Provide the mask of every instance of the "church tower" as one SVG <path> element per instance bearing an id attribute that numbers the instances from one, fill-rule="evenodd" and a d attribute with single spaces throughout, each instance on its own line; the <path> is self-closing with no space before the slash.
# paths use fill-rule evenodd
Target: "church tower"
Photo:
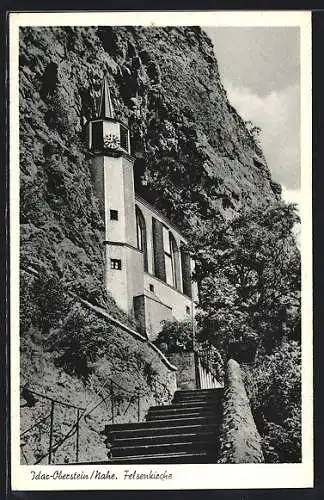
<path id="1" fill-rule="evenodd" d="M 99 200 L 101 213 L 105 223 L 104 243 L 105 247 L 105 282 L 107 290 L 111 293 L 120 307 L 129 314 L 133 314 L 133 297 L 143 293 L 143 253 L 137 249 L 137 245 L 134 180 L 133 169 L 134 160 L 131 155 L 129 128 L 120 121 L 116 119 L 108 85 L 105 77 L 102 83 L 100 96 L 95 117 L 88 122 L 88 147 L 91 157 L 91 172 L 96 195 Z"/>

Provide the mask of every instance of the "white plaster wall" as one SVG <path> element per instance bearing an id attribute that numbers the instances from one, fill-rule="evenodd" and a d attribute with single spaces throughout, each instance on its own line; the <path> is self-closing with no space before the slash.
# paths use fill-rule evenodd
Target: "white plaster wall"
<path id="1" fill-rule="evenodd" d="M 160 280 L 153 276 L 147 273 L 144 273 L 144 288 L 146 292 L 150 290 L 149 284 L 154 284 L 154 295 L 162 302 L 167 306 L 171 307 L 172 311 L 172 316 L 176 319 L 180 321 L 185 320 L 191 320 L 192 316 L 191 310 L 193 304 L 190 298 L 184 295 L 172 287 L 166 284 Z M 186 306 L 188 306 L 190 310 L 189 315 L 186 311 Z"/>
<path id="2" fill-rule="evenodd" d="M 104 181 L 105 203 L 105 224 L 106 230 L 105 237 L 105 241 L 126 242 L 125 210 L 124 199 L 124 181 L 122 159 L 121 157 L 117 158 L 109 157 L 104 156 Z M 118 210 L 118 221 L 110 220 L 110 209 Z"/>
<path id="3" fill-rule="evenodd" d="M 125 250 L 127 270 L 127 293 L 128 303 L 127 310 L 129 314 L 133 314 L 134 310 L 133 305 L 133 298 L 139 295 L 143 295 L 144 291 L 144 276 L 143 253 L 135 249 L 126 246 Z"/>
<path id="4" fill-rule="evenodd" d="M 106 244 L 106 287 L 113 297 L 120 308 L 127 312 L 129 308 L 127 274 L 127 248 L 122 246 Z M 110 258 L 117 259 L 121 259 L 122 263 L 122 269 L 120 270 L 111 269 L 110 264 Z"/>
<path id="5" fill-rule="evenodd" d="M 147 240 L 148 262 L 148 272 L 153 274 L 154 270 L 153 242 L 152 229 L 152 216 L 164 224 L 173 235 L 175 239 L 178 248 L 179 264 L 177 268 L 177 272 L 179 273 L 179 279 L 181 286 L 181 292 L 182 290 L 182 273 L 180 257 L 180 250 L 181 242 L 186 243 L 186 240 L 181 236 L 179 231 L 175 227 L 171 225 L 169 221 L 158 213 L 152 210 L 150 206 L 142 201 L 139 197 L 135 197 L 135 201 L 140 210 L 142 211 L 145 221 L 147 233 Z"/>
<path id="6" fill-rule="evenodd" d="M 168 307 L 155 300 L 150 297 L 145 295 L 144 299 L 145 309 L 145 326 L 147 335 L 150 341 L 154 341 L 157 337 L 162 327 L 162 321 L 172 319 L 172 310 Z"/>
<path id="7" fill-rule="evenodd" d="M 139 196 L 135 196 L 135 202 L 139 208 L 141 210 L 145 220 L 147 235 L 147 243 L 148 265 L 148 273 L 154 275 L 154 267 L 153 263 L 154 259 L 153 248 L 152 225 L 152 216 L 158 220 L 168 227 L 172 233 L 176 241 L 179 250 L 180 250 L 181 242 L 187 243 L 185 239 L 181 235 L 179 231 L 165 218 L 158 213 L 150 207 L 148 203 L 144 202 Z M 194 302 L 198 302 L 198 289 L 197 284 L 192 280 L 192 299 Z M 182 275 L 181 260 L 178 270 L 180 278 L 181 288 L 182 292 Z M 195 264 L 193 259 L 191 259 L 191 269 L 192 273 L 194 272 Z M 178 314 L 180 308 L 176 307 L 176 314 Z M 189 304 L 192 301 L 188 298 Z M 180 260 L 180 254 L 179 257 Z"/>

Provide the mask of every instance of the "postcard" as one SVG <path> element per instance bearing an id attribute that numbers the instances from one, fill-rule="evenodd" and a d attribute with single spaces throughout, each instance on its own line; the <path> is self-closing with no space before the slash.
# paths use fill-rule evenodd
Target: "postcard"
<path id="1" fill-rule="evenodd" d="M 111 12 L 11 12 L 9 18 L 10 196 L 10 303 L 11 482 L 13 490 L 89 490 L 299 488 L 313 487 L 313 464 L 311 130 L 311 13 L 307 11 Z"/>

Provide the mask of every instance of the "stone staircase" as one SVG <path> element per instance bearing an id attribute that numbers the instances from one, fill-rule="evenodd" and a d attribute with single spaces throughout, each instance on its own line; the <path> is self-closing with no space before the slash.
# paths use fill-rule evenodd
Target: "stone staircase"
<path id="1" fill-rule="evenodd" d="M 219 432 L 221 421 L 223 388 L 216 389 L 184 390 L 176 391 L 171 405 L 165 406 L 155 406 L 150 408 L 146 417 L 146 422 L 139 423 L 107 425 L 104 432 L 107 437 L 106 443 L 110 451 L 110 458 L 109 463 L 116 464 L 130 463 L 134 464 L 173 463 L 209 463 L 216 462 L 218 453 Z"/>

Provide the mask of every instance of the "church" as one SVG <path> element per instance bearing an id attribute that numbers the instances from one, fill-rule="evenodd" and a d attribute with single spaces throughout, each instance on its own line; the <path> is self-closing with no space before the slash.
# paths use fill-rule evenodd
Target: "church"
<path id="1" fill-rule="evenodd" d="M 134 159 L 131 153 L 129 128 L 115 117 L 109 89 L 105 78 L 102 85 L 96 116 L 87 123 L 87 137 L 91 166 L 91 174 L 95 193 L 99 201 L 101 214 L 105 224 L 104 244 L 105 264 L 105 285 L 107 290 L 114 298 L 119 307 L 137 320 L 141 332 L 151 341 L 155 339 L 161 329 L 163 320 L 193 320 L 195 303 L 198 299 L 196 283 L 192 281 L 194 263 L 185 249 L 186 241 L 179 230 L 163 215 L 154 207 L 136 193 L 134 182 Z"/>

